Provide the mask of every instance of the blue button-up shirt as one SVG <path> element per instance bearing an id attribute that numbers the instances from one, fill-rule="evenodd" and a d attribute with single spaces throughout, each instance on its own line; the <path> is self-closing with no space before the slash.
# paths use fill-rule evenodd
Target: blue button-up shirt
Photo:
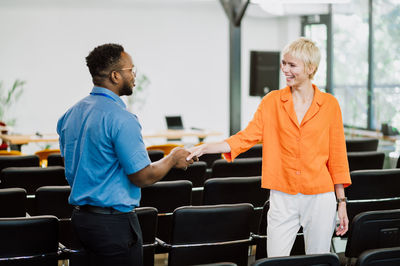
<path id="1" fill-rule="evenodd" d="M 75 205 L 90 205 L 104 207 L 111 207 L 123 212 L 127 212 L 139 205 L 141 193 L 139 188 L 130 182 L 127 175 L 134 173 L 146 167 L 150 162 L 141 134 L 141 127 L 136 116 L 126 110 L 126 106 L 118 95 L 107 89 L 99 87 L 94 87 L 90 95 L 81 100 L 66 112 L 59 120 L 57 126 L 57 131 L 59 138 L 61 154 L 64 158 L 66 178 L 71 187 L 70 204 Z"/>

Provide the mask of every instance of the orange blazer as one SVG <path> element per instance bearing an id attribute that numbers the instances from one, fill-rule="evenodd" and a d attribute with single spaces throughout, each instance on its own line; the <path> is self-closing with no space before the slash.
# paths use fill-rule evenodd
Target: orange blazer
<path id="1" fill-rule="evenodd" d="M 280 90 L 272 91 L 263 98 L 253 118 L 245 129 L 225 140 L 230 146 L 232 152 L 224 154 L 227 161 L 233 161 L 240 153 L 244 152 L 259 142 L 263 142 L 262 179 L 262 187 L 276 190 L 291 194 L 301 193 L 309 195 L 334 191 L 334 184 L 344 184 L 344 188 L 351 184 L 346 149 L 344 131 L 340 107 L 335 97 L 330 94 L 322 92 L 313 84 L 315 93 L 313 101 L 299 126 L 295 112 L 290 87 L 286 87 Z"/>

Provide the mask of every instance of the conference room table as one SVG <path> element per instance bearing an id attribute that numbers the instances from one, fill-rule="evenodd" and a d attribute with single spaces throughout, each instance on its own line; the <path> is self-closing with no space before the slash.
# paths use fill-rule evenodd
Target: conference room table
<path id="1" fill-rule="evenodd" d="M 199 141 L 203 141 L 206 137 L 211 136 L 215 136 L 222 135 L 222 133 L 217 131 L 197 130 L 162 130 L 153 132 L 143 133 L 143 138 L 159 138 L 176 139 L 180 139 L 184 137 L 198 137 Z M 25 144 L 31 143 L 46 142 L 58 142 L 59 138 L 57 134 L 43 134 L 21 135 L 14 135 L 0 134 L 0 138 L 8 144 L 17 146 L 18 150 L 21 150 L 21 146 Z"/>

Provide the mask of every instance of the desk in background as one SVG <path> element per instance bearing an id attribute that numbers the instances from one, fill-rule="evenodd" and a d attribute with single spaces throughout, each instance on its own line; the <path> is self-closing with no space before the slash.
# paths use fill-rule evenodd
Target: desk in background
<path id="1" fill-rule="evenodd" d="M 31 143 L 46 142 L 58 142 L 59 138 L 57 134 L 52 134 L 39 136 L 35 135 L 14 135 L 0 134 L 0 138 L 4 141 L 9 145 L 16 145 L 19 151 L 20 150 L 21 152 L 21 146 L 25 144 Z"/>

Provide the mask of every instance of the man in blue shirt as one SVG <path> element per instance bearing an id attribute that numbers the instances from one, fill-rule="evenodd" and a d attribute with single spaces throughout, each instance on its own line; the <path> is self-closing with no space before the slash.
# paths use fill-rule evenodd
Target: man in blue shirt
<path id="1" fill-rule="evenodd" d="M 141 194 L 140 188 L 157 182 L 173 167 L 185 168 L 194 161 L 186 161 L 189 152 L 181 148 L 174 149 L 170 154 L 159 161 L 151 163 L 142 138 L 140 125 L 136 116 L 126 110 L 126 106 L 119 96 L 126 95 L 131 95 L 135 82 L 135 67 L 129 54 L 125 52 L 122 46 L 115 44 L 106 44 L 97 47 L 85 58 L 94 83 L 94 87 L 91 93 L 68 110 L 59 120 L 57 125 L 61 154 L 64 158 L 66 178 L 71 187 L 69 201 L 75 208 L 72 217 L 72 223 L 79 239 L 89 255 L 91 265 L 142 265 L 142 239 L 140 227 L 134 208 L 139 206 Z"/>

